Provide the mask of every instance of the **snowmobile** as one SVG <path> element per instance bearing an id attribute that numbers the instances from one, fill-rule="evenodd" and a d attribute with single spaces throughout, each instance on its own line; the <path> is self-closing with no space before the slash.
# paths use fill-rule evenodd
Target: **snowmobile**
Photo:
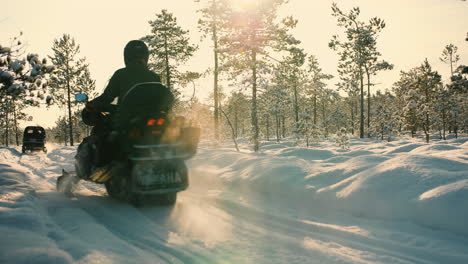
<path id="1" fill-rule="evenodd" d="M 46 133 L 43 127 L 37 126 L 27 126 L 24 131 L 23 138 L 22 153 L 30 152 L 35 151 L 42 151 L 47 154 L 47 148 L 45 147 L 45 143 Z"/>
<path id="2" fill-rule="evenodd" d="M 75 158 L 75 172 L 63 171 L 63 175 L 57 178 L 57 190 L 71 195 L 79 179 L 104 185 L 109 196 L 118 200 L 136 205 L 159 204 L 171 205 L 176 202 L 178 192 L 187 189 L 189 184 L 188 171 L 185 161 L 195 155 L 200 135 L 200 129 L 183 125 L 185 119 L 181 117 L 170 119 L 167 113 L 161 110 L 164 103 L 164 95 L 157 93 L 159 83 L 144 83 L 132 88 L 124 97 L 119 104 L 118 108 L 110 106 L 105 112 L 82 114 L 83 120 L 87 119 L 85 123 L 95 125 L 94 129 L 105 127 L 110 128 L 108 132 L 97 131 L 93 132 L 106 134 L 106 141 L 98 140 L 92 136 L 85 138 L 78 148 Z M 87 100 L 87 95 L 79 94 L 74 97 L 78 102 Z"/>

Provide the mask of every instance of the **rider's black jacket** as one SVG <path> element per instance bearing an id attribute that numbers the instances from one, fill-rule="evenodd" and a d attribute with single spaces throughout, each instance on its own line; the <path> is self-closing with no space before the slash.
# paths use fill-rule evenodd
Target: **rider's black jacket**
<path id="1" fill-rule="evenodd" d="M 118 70 L 114 73 L 109 82 L 102 95 L 101 95 L 89 102 L 93 107 L 97 109 L 101 109 L 106 106 L 112 103 L 115 98 L 119 96 L 117 105 L 119 104 L 122 98 L 122 96 L 126 94 L 128 90 L 136 84 L 140 83 L 149 82 L 161 82 L 160 76 L 157 74 L 149 70 L 146 65 L 140 64 L 130 64 L 123 68 Z M 161 89 L 169 89 L 165 87 Z"/>

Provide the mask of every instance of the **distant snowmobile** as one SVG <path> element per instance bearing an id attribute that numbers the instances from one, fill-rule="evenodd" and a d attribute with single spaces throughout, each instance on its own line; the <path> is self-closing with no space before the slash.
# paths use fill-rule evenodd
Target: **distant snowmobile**
<path id="1" fill-rule="evenodd" d="M 105 132 L 99 131 L 95 132 L 107 134 L 105 142 L 96 142 L 96 137 L 91 136 L 84 139 L 78 148 L 75 158 L 75 172 L 69 172 L 63 171 L 63 175 L 57 178 L 57 190 L 64 193 L 71 194 L 78 180 L 84 180 L 100 184 L 104 184 L 110 197 L 137 205 L 142 204 L 175 204 L 178 192 L 184 190 L 189 186 L 188 171 L 184 161 L 190 158 L 196 153 L 200 132 L 200 128 L 190 127 L 184 127 L 182 118 L 170 120 L 167 113 L 161 111 L 159 107 L 162 95 L 157 93 L 157 86 L 161 83 L 142 83 L 131 89 L 120 103 L 118 108 L 108 109 L 104 112 L 94 113 L 84 113 L 83 118 L 86 124 L 96 126 L 92 129 L 109 127 L 111 131 Z M 83 94 L 75 95 L 76 101 L 87 101 L 87 96 Z"/>

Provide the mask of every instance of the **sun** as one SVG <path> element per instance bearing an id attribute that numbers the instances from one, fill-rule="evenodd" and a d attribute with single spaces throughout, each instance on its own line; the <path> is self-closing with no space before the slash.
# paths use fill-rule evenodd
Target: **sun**
<path id="1" fill-rule="evenodd" d="M 229 0 L 229 4 L 230 3 L 232 8 L 237 11 L 248 11 L 254 9 L 258 4 L 260 0 Z"/>

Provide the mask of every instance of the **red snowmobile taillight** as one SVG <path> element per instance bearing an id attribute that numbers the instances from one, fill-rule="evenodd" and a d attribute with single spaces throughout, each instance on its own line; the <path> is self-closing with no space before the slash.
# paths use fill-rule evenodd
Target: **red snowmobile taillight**
<path id="1" fill-rule="evenodd" d="M 149 126 L 153 126 L 156 122 L 156 120 L 154 119 L 150 119 L 147 121 L 147 125 Z"/>
<path id="2" fill-rule="evenodd" d="M 161 118 L 157 119 L 158 120 L 154 119 L 150 119 L 147 121 L 147 125 L 150 126 L 152 126 L 156 124 L 159 126 L 163 125 L 165 123 L 165 119 Z"/>

